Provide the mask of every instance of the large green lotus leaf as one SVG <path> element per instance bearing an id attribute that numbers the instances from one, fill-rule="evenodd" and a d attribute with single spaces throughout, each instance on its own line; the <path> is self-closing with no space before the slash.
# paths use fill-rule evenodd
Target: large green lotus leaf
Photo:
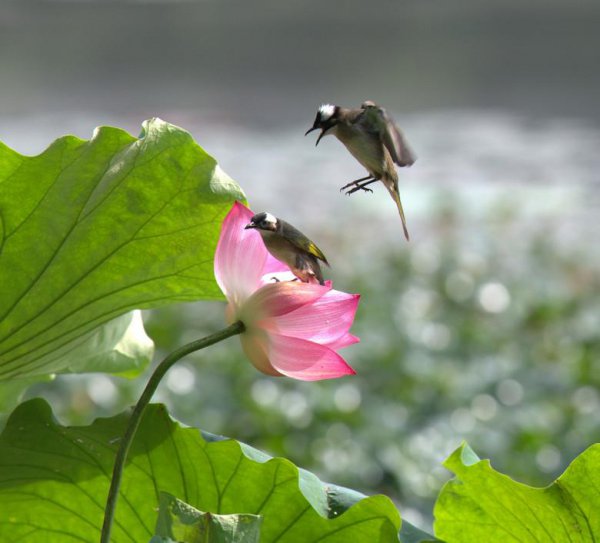
<path id="1" fill-rule="evenodd" d="M 115 373 L 125 377 L 132 377 L 137 375 L 151 359 L 154 351 L 154 343 L 145 333 L 140 310 L 135 310 L 118 317 L 73 340 L 59 349 L 44 356 L 43 360 L 47 367 L 59 366 L 63 372 L 93 371 Z M 39 375 L 0 381 L 0 413 L 7 413 L 14 408 L 25 392 L 31 385 L 42 380 L 51 381 L 55 375 Z"/>
<path id="2" fill-rule="evenodd" d="M 53 380 L 55 376 L 53 375 L 49 375 L 47 376 L 36 376 L 20 379 L 16 379 L 9 381 L 0 381 L 0 414 L 2 417 L 8 414 L 19 402 L 27 389 L 34 384 L 43 381 L 49 382 Z M 0 425 L 2 424 L 2 420 L 0 417 Z"/>
<path id="3" fill-rule="evenodd" d="M 100 325 L 135 308 L 149 308 L 176 301 L 222 298 L 213 276 L 213 257 L 222 220 L 235 199 L 244 199 L 241 190 L 218 166 L 215 160 L 196 144 L 188 132 L 157 119 L 144 122 L 141 136 L 136 138 L 117 128 L 103 127 L 96 130 L 91 140 L 86 141 L 70 136 L 60 138 L 39 156 L 26 157 L 0 144 L 0 342 L 0 379 L 62 372 L 71 362 L 64 364 L 51 354 Z M 77 371 L 86 371 L 85 364 L 80 364 Z"/>
<path id="4" fill-rule="evenodd" d="M 113 543 L 149 541 L 154 534 L 161 491 L 167 492 L 200 510 L 220 514 L 252 514 L 262 516 L 261 543 L 277 542 L 397 542 L 400 518 L 392 502 L 384 496 L 367 497 L 335 487 L 330 496 L 330 487 L 306 471 L 300 471 L 286 459 L 272 458 L 236 441 L 203 436 L 198 430 L 181 427 L 170 418 L 162 406 L 151 404 L 137 433 L 124 474 L 112 535 Z M 127 414 L 97 420 L 87 427 L 62 427 L 53 418 L 49 407 L 43 400 L 35 399 L 20 405 L 11 416 L 0 439 L 0 541 L 27 541 L 31 543 L 53 541 L 98 541 L 114 456 L 127 419 Z"/>
<path id="5" fill-rule="evenodd" d="M 133 368 L 132 376 L 136 374 L 152 359 L 154 348 L 152 340 L 147 336 L 143 324 L 141 311 L 135 310 L 118 317 L 98 327 L 42 358 L 48 367 L 59 364 L 62 372 L 97 372 L 120 373 L 123 377 L 129 374 L 122 372 L 123 368 Z"/>
<path id="6" fill-rule="evenodd" d="M 368 497 L 364 493 L 329 483 L 324 483 L 313 474 L 299 467 L 299 483 L 301 491 L 311 504 L 315 510 L 320 511 L 322 515 L 334 518 Z M 401 529 L 398 535 L 401 543 L 427 543 L 441 541 L 404 520 L 401 525 Z M 266 462 L 273 458 L 261 451 L 242 443 L 238 442 L 243 451 L 245 456 L 258 462 Z M 225 437 L 203 432 L 204 439 L 211 442 L 216 441 L 229 440 Z M 324 484 L 326 488 L 323 493 Z"/>
<path id="7" fill-rule="evenodd" d="M 535 488 L 516 482 L 507 476 L 494 471 L 487 460 L 480 460 L 467 445 L 462 445 L 446 460 L 445 466 L 457 476 L 443 487 L 435 507 L 435 531 L 437 536 L 448 542 L 524 543 L 567 542 L 573 543 L 598 541 L 600 533 L 600 445 L 593 445 L 576 458 L 567 469 L 554 483 L 544 488 Z"/>
<path id="8" fill-rule="evenodd" d="M 238 514 L 222 515 L 201 511 L 163 491 L 160 496 L 160 501 L 156 531 L 156 536 L 151 539 L 151 543 L 160 543 L 174 541 L 182 543 L 259 543 L 262 517 L 249 514 Z"/>

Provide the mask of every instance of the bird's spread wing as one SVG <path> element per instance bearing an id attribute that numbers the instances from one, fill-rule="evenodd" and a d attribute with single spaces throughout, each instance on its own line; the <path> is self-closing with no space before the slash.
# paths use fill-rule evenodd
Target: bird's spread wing
<path id="1" fill-rule="evenodd" d="M 369 102 L 363 105 L 363 113 L 365 125 L 377 133 L 395 163 L 400 166 L 410 166 L 415 162 L 416 158 L 393 119 L 384 108 Z"/>
<path id="2" fill-rule="evenodd" d="M 412 151 L 406 142 L 402 134 L 394 122 L 390 117 L 389 122 L 385 123 L 386 128 L 381 134 L 383 143 L 390 153 L 395 163 L 401 166 L 411 166 L 415 161 L 415 157 Z M 388 117 L 385 111 L 381 108 L 382 113 L 385 118 Z"/>
<path id="3" fill-rule="evenodd" d="M 312 255 L 323 262 L 327 265 L 329 264 L 324 254 L 316 245 L 316 244 L 294 227 L 287 222 L 284 227 L 287 231 L 286 239 L 298 248 Z"/>

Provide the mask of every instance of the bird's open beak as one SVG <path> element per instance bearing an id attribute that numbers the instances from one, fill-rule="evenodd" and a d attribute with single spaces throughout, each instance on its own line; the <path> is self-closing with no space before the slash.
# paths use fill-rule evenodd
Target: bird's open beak
<path id="1" fill-rule="evenodd" d="M 311 132 L 320 128 L 321 128 L 321 132 L 319 136 L 316 141 L 315 146 L 317 146 L 321 139 L 331 127 L 323 128 L 320 126 L 313 126 L 313 127 L 306 131 L 305 136 L 309 134 Z"/>
<path id="2" fill-rule="evenodd" d="M 251 229 L 256 228 L 256 225 L 254 223 L 250 223 L 248 224 L 243 228 L 246 229 Z"/>
<path id="3" fill-rule="evenodd" d="M 315 146 L 317 146 L 322 138 L 326 133 L 326 129 L 323 129 L 318 137 L 316 141 Z"/>

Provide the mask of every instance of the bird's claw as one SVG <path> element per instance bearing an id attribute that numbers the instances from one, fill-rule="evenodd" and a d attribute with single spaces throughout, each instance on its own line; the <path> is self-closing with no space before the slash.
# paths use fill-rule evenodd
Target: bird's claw
<path id="1" fill-rule="evenodd" d="M 359 190 L 364 190 L 362 191 L 373 193 L 373 190 L 369 188 L 363 186 L 357 185 L 357 186 L 345 192 L 346 195 L 350 195 L 358 191 Z"/>
<path id="2" fill-rule="evenodd" d="M 370 189 L 365 187 L 376 181 L 376 179 L 371 176 L 366 176 L 368 177 L 361 178 L 353 181 L 341 187 L 340 192 L 345 191 L 343 190 L 349 189 L 345 194 L 349 195 L 359 190 L 363 190 L 366 192 L 374 192 Z"/>

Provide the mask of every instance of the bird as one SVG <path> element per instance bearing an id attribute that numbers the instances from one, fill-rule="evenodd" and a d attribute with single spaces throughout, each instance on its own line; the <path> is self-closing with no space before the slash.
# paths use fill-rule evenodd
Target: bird
<path id="1" fill-rule="evenodd" d="M 306 131 L 305 136 L 314 130 L 321 129 L 315 145 L 326 135 L 335 135 L 355 158 L 367 169 L 369 175 L 346 184 L 340 190 L 350 189 L 345 194 L 351 194 L 359 190 L 372 192 L 367 186 L 379 179 L 384 184 L 397 206 L 406 239 L 410 240 L 398 187 L 398 175 L 394 164 L 401 167 L 410 166 L 415 162 L 416 158 L 397 125 L 385 109 L 369 100 L 362 103 L 360 108 L 346 108 L 330 104 L 323 104 L 318 110 L 313 126 Z"/>
<path id="2" fill-rule="evenodd" d="M 244 229 L 257 229 L 267 249 L 271 255 L 288 266 L 294 275 L 303 282 L 312 282 L 316 279 L 320 285 L 324 285 L 324 280 L 319 260 L 329 267 L 327 259 L 321 250 L 308 238 L 292 225 L 268 212 L 261 212 L 254 215 Z"/>

